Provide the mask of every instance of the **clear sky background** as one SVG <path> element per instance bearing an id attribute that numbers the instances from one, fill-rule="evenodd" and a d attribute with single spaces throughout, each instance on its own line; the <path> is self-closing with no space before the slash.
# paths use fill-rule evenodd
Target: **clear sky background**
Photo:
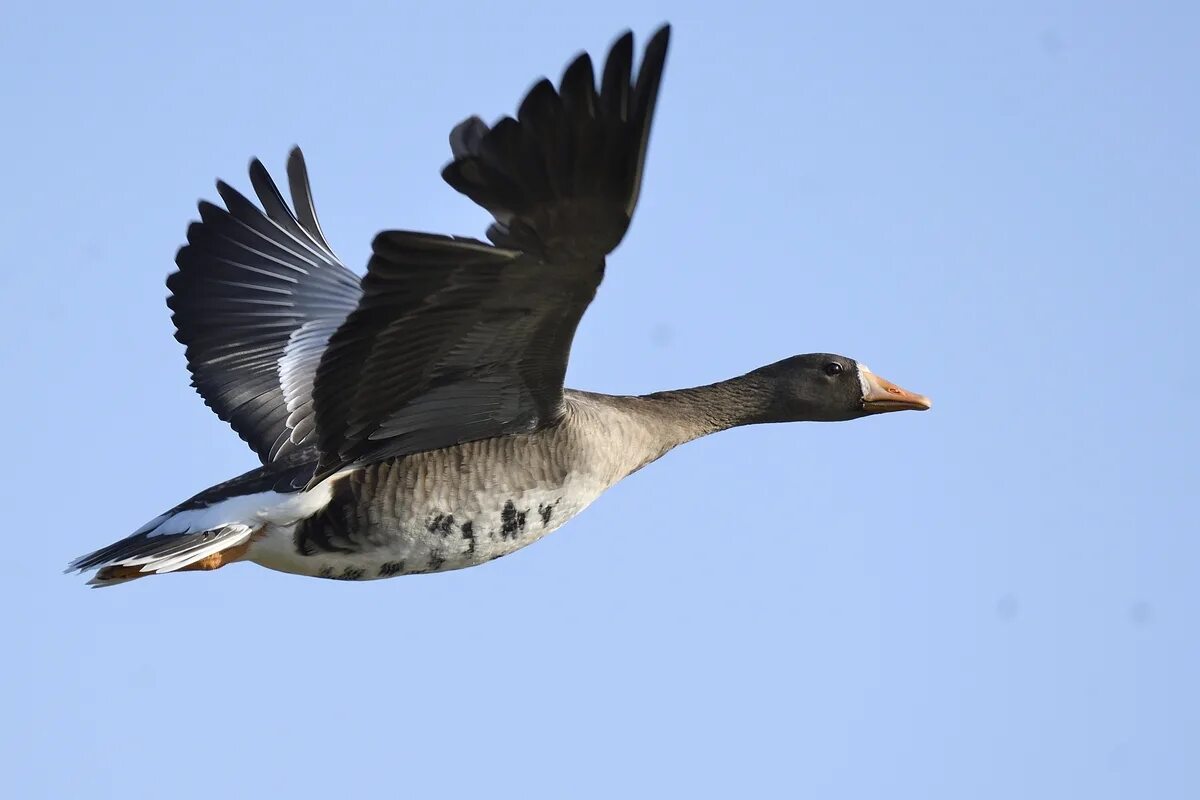
<path id="1" fill-rule="evenodd" d="M 6 4 L 0 26 L 3 268 L 0 277 L 5 562 L 0 751 L 6 797 L 445 797 L 1194 798 L 1200 796 L 1200 544 L 1196 522 L 1197 266 L 1200 259 L 1200 13 L 1195 3 L 705 3 L 612 0 L 606 3 L 384 3 Z M 291 144 L 305 146 L 324 229 L 345 262 L 361 272 L 373 233 L 388 226 L 481 236 L 487 216 L 440 181 L 449 128 L 465 116 L 510 114 L 530 83 L 632 26 L 640 43 L 664 19 L 676 26 L 638 215 L 574 344 L 570 386 L 631 394 L 721 379 L 797 352 L 834 350 L 935 401 L 934 410 L 840 424 L 775 426 L 731 432 L 684 447 L 620 485 L 563 530 L 512 557 L 462 572 L 353 584 L 302 579 L 249 566 L 157 578 L 98 593 L 59 573 L 68 559 L 118 538 L 193 492 L 254 466 L 254 455 L 192 393 L 163 299 L 174 252 L 217 175 L 247 190 L 246 160 L 258 154 L 279 177 Z"/>

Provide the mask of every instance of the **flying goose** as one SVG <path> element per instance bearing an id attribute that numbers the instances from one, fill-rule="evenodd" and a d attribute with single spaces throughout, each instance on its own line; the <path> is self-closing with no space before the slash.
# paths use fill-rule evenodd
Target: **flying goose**
<path id="1" fill-rule="evenodd" d="M 527 93 L 515 118 L 503 117 L 491 128 L 473 115 L 449 134 L 453 159 L 441 174 L 450 185 L 494 215 L 485 241 L 400 230 L 379 233 L 362 280 L 340 263 L 318 224 L 303 155 L 295 148 L 286 164 L 291 206 L 258 160 L 248 170 L 258 206 L 223 182 L 216 184 L 225 208 L 203 201 L 167 283 L 177 338 L 184 346 L 193 384 L 205 401 L 257 454 L 263 465 L 195 496 L 147 523 L 128 537 L 74 561 L 71 570 L 98 570 L 90 583 L 103 587 L 154 574 L 214 569 L 240 560 L 299 575 L 345 580 L 364 580 L 471 567 L 513 552 L 563 525 L 621 479 L 686 441 L 737 426 L 767 422 L 848 420 L 877 413 L 931 407 L 925 397 L 897 388 L 851 358 L 824 353 L 795 356 L 716 384 L 639 396 L 613 396 L 563 388 L 574 330 L 602 280 L 606 257 L 622 240 L 637 204 L 653 115 L 668 47 L 668 25 L 651 37 L 635 77 L 631 33 L 615 40 L 597 86 L 588 54 L 577 56 L 556 87 L 544 78 Z"/>

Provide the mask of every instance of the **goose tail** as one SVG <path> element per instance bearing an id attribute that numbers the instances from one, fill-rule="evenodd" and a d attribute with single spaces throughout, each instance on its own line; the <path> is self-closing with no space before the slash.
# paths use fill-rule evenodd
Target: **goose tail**
<path id="1" fill-rule="evenodd" d="M 168 526 L 172 515 L 164 515 L 151 523 L 156 527 L 141 530 L 110 545 L 76 559 L 69 564 L 67 572 L 96 570 L 88 585 L 99 588 L 113 586 L 150 575 L 192 570 L 210 570 L 241 559 L 249 548 L 258 529 L 246 524 L 229 524 L 203 530 L 170 533 Z"/>

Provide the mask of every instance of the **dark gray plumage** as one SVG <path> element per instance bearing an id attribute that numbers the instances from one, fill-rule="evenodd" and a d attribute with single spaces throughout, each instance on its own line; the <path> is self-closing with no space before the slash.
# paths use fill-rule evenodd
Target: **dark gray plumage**
<path id="1" fill-rule="evenodd" d="M 314 483 L 350 464 L 400 456 L 474 440 L 534 430 L 561 417 L 563 382 L 573 335 L 603 276 L 604 258 L 623 238 L 635 208 L 670 32 L 664 26 L 652 38 L 635 79 L 632 70 L 632 34 L 621 36 L 610 50 L 599 95 L 595 88 L 590 58 L 582 54 L 567 69 L 558 92 L 547 79 L 536 83 L 522 103 L 516 119 L 505 117 L 489 129 L 475 116 L 458 125 L 449 136 L 455 160 L 442 171 L 446 181 L 496 216 L 488 233 L 496 248 L 474 240 L 396 231 L 382 233 L 375 239 L 361 303 L 331 340 L 316 375 L 315 391 L 321 458 Z"/>
<path id="2" fill-rule="evenodd" d="M 574 331 L 603 278 L 606 257 L 623 239 L 636 207 L 669 38 L 666 25 L 651 37 L 635 75 L 632 36 L 625 33 L 611 48 L 597 88 L 590 57 L 581 55 L 568 66 L 557 89 L 546 79 L 534 84 L 515 115 L 489 126 L 473 116 L 453 128 L 444 180 L 493 214 L 486 241 L 405 231 L 379 233 L 362 282 L 340 264 L 319 228 L 301 153 L 295 149 L 288 163 L 291 209 L 257 159 L 249 173 L 262 210 L 222 182 L 217 185 L 227 209 L 203 202 L 169 280 L 171 309 L 196 387 L 209 405 L 257 451 L 264 466 L 196 495 L 124 539 L 73 562 L 71 569 L 99 568 L 94 585 L 111 585 L 152 573 L 214 568 L 242 559 L 285 572 L 352 581 L 473 566 L 511 553 L 562 525 L 618 481 L 682 443 L 734 426 L 801 420 L 848 420 L 874 413 L 930 407 L 927 399 L 895 387 L 852 359 L 830 354 L 798 355 L 719 383 L 631 398 L 563 389 Z"/>
<path id="3" fill-rule="evenodd" d="M 216 185 L 227 209 L 202 201 L 199 206 L 201 220 L 188 228 L 188 242 L 176 255 L 178 270 L 167 279 L 177 338 L 184 345 L 195 388 L 221 419 L 228 421 L 265 464 L 316 442 L 312 384 L 319 360 L 331 335 L 357 305 L 361 295 L 359 278 L 341 264 L 324 238 L 317 220 L 303 157 L 298 147 L 292 151 L 287 167 L 295 214 L 291 211 L 261 162 L 255 159 L 250 166 L 251 181 L 263 211 L 222 181 Z"/>

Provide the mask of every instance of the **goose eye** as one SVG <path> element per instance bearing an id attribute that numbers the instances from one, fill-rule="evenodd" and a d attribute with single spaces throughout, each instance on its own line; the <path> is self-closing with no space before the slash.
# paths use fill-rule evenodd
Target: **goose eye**
<path id="1" fill-rule="evenodd" d="M 843 368 L 841 364 L 834 362 L 830 362 L 823 368 L 826 374 L 832 377 L 840 374 L 843 372 Z"/>

